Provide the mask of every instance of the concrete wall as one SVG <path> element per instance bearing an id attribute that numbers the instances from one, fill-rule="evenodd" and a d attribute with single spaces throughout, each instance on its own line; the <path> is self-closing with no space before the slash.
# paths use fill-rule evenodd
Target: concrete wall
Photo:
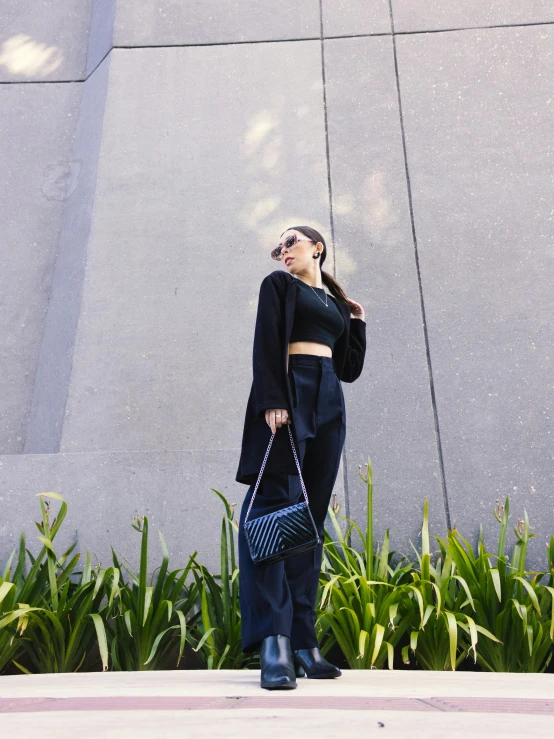
<path id="1" fill-rule="evenodd" d="M 41 82 L 84 81 L 112 49 L 113 34 L 116 0 L 43 0 L 39 3 L 29 0 L 3 0 L 0 12 L 0 82 L 27 83 L 32 81 Z"/>
<path id="2" fill-rule="evenodd" d="M 393 549 L 411 554 L 410 540 L 418 547 L 424 497 L 429 497 L 432 534 L 443 535 L 453 524 L 474 543 L 482 522 L 490 549 L 496 545 L 495 501 L 510 495 L 513 525 L 527 509 L 535 532 L 528 566 L 539 568 L 545 564 L 544 544 L 554 531 L 552 428 L 553 133 L 554 9 L 552 2 L 467 2 L 458 8 L 443 0 L 285 1 L 271 8 L 250 0 L 193 3 L 183 0 L 92 0 L 84 3 L 44 3 L 37 15 L 30 3 L 9 3 L 1 12 L 0 57 L 1 255 L 0 433 L 0 566 L 25 530 L 36 551 L 37 491 L 60 491 L 70 504 L 59 547 L 75 539 L 105 565 L 110 563 L 110 546 L 136 565 L 139 536 L 129 525 L 136 514 L 150 516 L 152 565 L 159 557 L 158 526 L 167 540 L 173 567 L 183 566 L 194 550 L 209 567 L 218 568 L 222 504 L 210 488 L 218 489 L 239 507 L 247 487 L 234 482 L 245 406 L 251 380 L 251 348 L 259 282 L 274 267 L 268 252 L 286 226 L 307 222 L 324 232 L 330 254 L 325 266 L 366 310 L 368 346 L 365 370 L 357 383 L 344 385 L 348 418 L 345 451 L 336 490 L 343 514 L 365 521 L 365 489 L 357 470 L 370 456 L 374 470 L 377 537 L 390 528 Z"/>

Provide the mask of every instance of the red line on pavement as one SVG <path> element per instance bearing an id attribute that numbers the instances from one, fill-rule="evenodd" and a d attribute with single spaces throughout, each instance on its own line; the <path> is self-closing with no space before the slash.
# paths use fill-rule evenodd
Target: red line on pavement
<path id="1" fill-rule="evenodd" d="M 433 697 L 427 698 L 379 697 L 300 696 L 294 697 L 272 693 L 266 696 L 197 697 L 185 696 L 122 696 L 46 697 L 0 698 L 0 713 L 80 711 L 115 711 L 161 710 L 254 709 L 258 708 L 287 709 L 381 710 L 436 712 L 474 712 L 554 715 L 554 699 L 522 699 L 467 697 Z"/>

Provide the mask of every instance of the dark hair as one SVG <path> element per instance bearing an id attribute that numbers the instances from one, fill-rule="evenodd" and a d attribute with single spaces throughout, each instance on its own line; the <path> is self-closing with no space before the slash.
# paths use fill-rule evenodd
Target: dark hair
<path id="1" fill-rule="evenodd" d="M 319 264 L 323 283 L 337 299 L 348 304 L 346 294 L 340 285 L 331 274 L 323 270 L 322 266 L 326 258 L 326 254 L 327 250 L 325 241 L 323 237 L 318 231 L 311 227 L 307 226 L 293 226 L 286 229 L 283 233 L 289 230 L 297 230 L 312 240 L 315 244 L 319 242 L 323 243 L 323 250 L 319 259 Z"/>

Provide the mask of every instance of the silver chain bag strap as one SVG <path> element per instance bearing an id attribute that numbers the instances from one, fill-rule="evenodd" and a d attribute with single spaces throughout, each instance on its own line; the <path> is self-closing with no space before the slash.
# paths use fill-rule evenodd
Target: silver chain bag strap
<path id="1" fill-rule="evenodd" d="M 244 521 L 244 531 L 252 559 L 255 564 L 269 564 L 306 551 L 316 548 L 321 540 L 314 522 L 309 506 L 309 502 L 293 440 L 290 424 L 287 424 L 293 453 L 298 471 L 305 501 L 295 504 L 248 521 L 248 516 L 254 500 L 267 459 L 275 434 L 271 436 Z"/>

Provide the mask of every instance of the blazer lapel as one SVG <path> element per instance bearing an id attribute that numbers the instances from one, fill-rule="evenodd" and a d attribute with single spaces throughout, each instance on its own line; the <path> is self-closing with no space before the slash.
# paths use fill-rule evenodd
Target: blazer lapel
<path id="1" fill-rule="evenodd" d="M 287 291 L 285 297 L 285 347 L 288 354 L 288 346 L 293 326 L 297 291 L 298 289 L 297 280 L 291 276 L 287 283 Z"/>

